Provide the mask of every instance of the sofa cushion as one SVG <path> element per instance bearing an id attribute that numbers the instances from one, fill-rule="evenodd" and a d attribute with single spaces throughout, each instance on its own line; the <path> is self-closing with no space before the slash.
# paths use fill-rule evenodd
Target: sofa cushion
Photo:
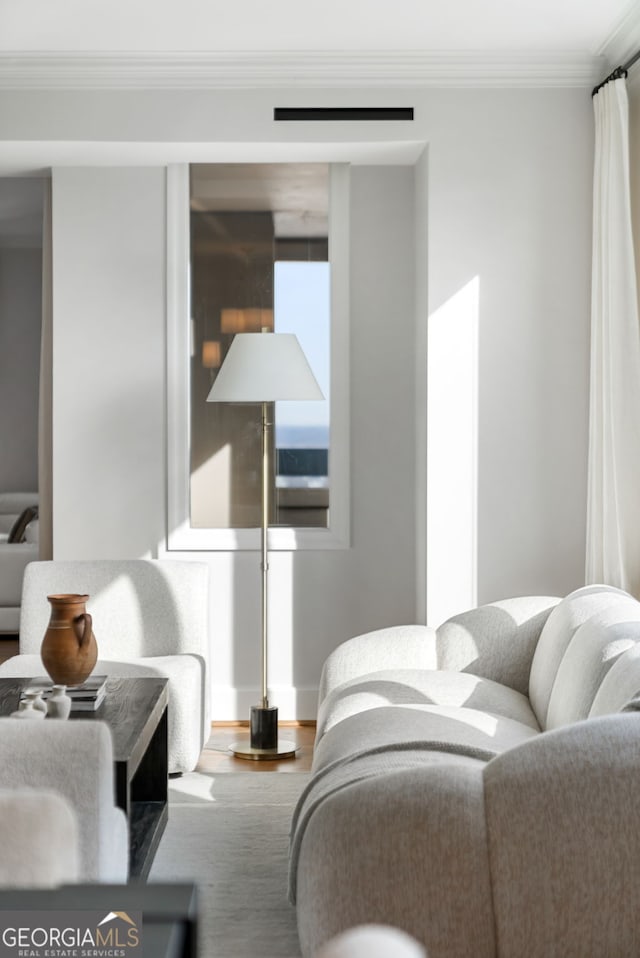
<path id="1" fill-rule="evenodd" d="M 604 677 L 597 691 L 589 712 L 589 717 L 596 717 L 628 710 L 635 710 L 640 708 L 638 697 L 640 693 L 640 643 L 636 643 L 615 660 Z"/>
<path id="2" fill-rule="evenodd" d="M 349 716 L 326 732 L 315 746 L 312 769 L 314 773 L 340 762 L 348 761 L 373 751 L 377 753 L 400 751 L 412 747 L 419 747 L 426 753 L 433 751 L 471 756 L 486 761 L 502 751 L 539 734 L 535 729 L 525 723 L 471 708 L 416 704 L 374 708 Z"/>
<path id="3" fill-rule="evenodd" d="M 354 678 L 360 678 L 373 672 L 407 668 L 432 670 L 441 667 L 438 658 L 436 644 L 436 630 L 424 625 L 412 625 L 384 628 L 356 636 L 340 644 L 326 659 L 321 674 L 318 697 L 319 703 L 337 687 Z"/>
<path id="4" fill-rule="evenodd" d="M 318 711 L 316 742 L 330 728 L 352 715 L 374 708 L 406 705 L 461 706 L 514 720 L 539 731 L 539 726 L 526 696 L 497 682 L 468 673 L 441 670 L 413 669 L 392 669 L 350 680 L 332 691 L 321 704 Z"/>
<path id="5" fill-rule="evenodd" d="M 437 628 L 437 668 L 447 670 L 463 671 L 493 679 L 524 694 L 528 693 L 531 662 L 543 627 L 552 611 L 560 601 L 558 597 L 542 596 L 524 596 L 493 602 L 453 616 Z"/>
<path id="6" fill-rule="evenodd" d="M 576 630 L 559 665 L 549 702 L 546 725 L 548 730 L 588 718 L 596 695 L 608 672 L 620 658 L 640 641 L 640 603 L 631 596 L 618 595 L 615 602 L 607 608 L 592 616 Z"/>
<path id="7" fill-rule="evenodd" d="M 550 614 L 541 632 L 532 661 L 529 682 L 529 696 L 532 708 L 542 729 L 547 728 L 547 716 L 551 695 L 560 663 L 577 629 L 592 616 L 614 603 L 626 593 L 612 587 L 601 585 L 592 585 L 576 590 L 561 601 Z"/>

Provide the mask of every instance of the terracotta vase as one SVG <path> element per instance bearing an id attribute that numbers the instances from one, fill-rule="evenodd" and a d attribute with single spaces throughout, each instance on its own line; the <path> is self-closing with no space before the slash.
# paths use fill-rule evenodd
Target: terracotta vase
<path id="1" fill-rule="evenodd" d="M 85 608 L 85 604 L 90 596 L 77 594 L 65 594 L 47 596 L 51 606 L 51 617 L 41 647 L 41 657 L 45 668 L 55 684 L 70 686 L 78 685 L 85 681 L 91 673 L 96 663 L 98 654 L 97 645 L 92 629 L 92 618 Z"/>

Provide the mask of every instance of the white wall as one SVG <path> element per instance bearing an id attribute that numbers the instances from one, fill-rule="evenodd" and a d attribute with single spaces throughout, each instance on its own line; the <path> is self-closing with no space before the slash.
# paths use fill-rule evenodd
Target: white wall
<path id="1" fill-rule="evenodd" d="M 425 395 L 425 345 L 430 317 L 476 277 L 478 285 L 478 454 L 476 596 L 471 596 L 466 578 L 450 582 L 450 601 L 465 604 L 523 592 L 564 592 L 581 583 L 583 576 L 591 207 L 592 123 L 588 90 L 449 90 L 353 91 L 253 91 L 108 94 L 23 93 L 0 99 L 0 128 L 7 139 L 95 141 L 70 152 L 123 162 L 118 140 L 146 139 L 148 152 L 166 159 L 263 156 L 266 152 L 331 159 L 377 142 L 377 152 L 397 153 L 399 141 L 416 140 L 415 156 L 428 147 L 416 169 L 354 167 L 352 208 L 352 482 L 353 548 L 347 552 L 279 554 L 273 560 L 272 682 L 284 717 L 311 717 L 321 662 L 338 642 L 356 632 L 414 618 L 425 602 L 416 595 L 416 551 L 424 557 L 423 508 L 427 412 L 414 398 Z M 163 171 L 159 169 L 57 169 L 54 175 L 54 381 L 55 555 L 161 555 L 164 536 L 163 339 Z M 250 553 L 212 555 L 212 667 L 216 718 L 246 717 L 258 683 L 258 559 Z M 414 105 L 414 124 L 273 124 L 272 105 L 346 105 L 349 99 L 361 105 Z M 436 596 L 428 618 L 440 617 Z"/>
<path id="2" fill-rule="evenodd" d="M 160 169 L 65 169 L 54 169 L 52 186 L 53 308 L 53 514 L 54 558 L 118 557 L 154 554 L 164 534 L 165 497 L 164 416 L 164 170 Z"/>
<path id="3" fill-rule="evenodd" d="M 38 390 L 40 351 L 42 268 L 42 249 L 0 248 L 0 491 L 38 491 Z"/>
<path id="4" fill-rule="evenodd" d="M 584 583 L 591 231 L 592 119 L 589 93 L 508 91 L 499 93 L 442 93 L 431 119 L 445 135 L 432 136 L 429 152 L 429 308 L 432 319 L 475 281 L 477 285 L 477 459 L 475 588 L 471 580 L 466 556 L 460 556 L 460 579 L 454 579 L 455 556 L 445 529 L 438 541 L 429 541 L 430 572 L 437 580 L 439 551 L 452 571 L 445 588 L 429 590 L 428 619 L 435 625 L 457 609 L 515 594 L 563 594 Z M 445 499 L 430 503 L 430 509 L 455 511 L 456 503 Z"/>

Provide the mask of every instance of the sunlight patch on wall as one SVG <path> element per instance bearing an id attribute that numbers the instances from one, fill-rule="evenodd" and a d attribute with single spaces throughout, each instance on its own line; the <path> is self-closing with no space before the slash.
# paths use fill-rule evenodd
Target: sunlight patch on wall
<path id="1" fill-rule="evenodd" d="M 477 481 L 479 276 L 475 278 L 430 316 L 428 325 L 427 430 L 427 622 L 435 627 L 450 616 L 477 605 Z"/>
<path id="2" fill-rule="evenodd" d="M 294 645 L 293 628 L 294 615 L 293 560 L 293 553 L 279 552 L 270 552 L 269 559 L 268 651 L 269 655 L 268 670 L 271 704 L 280 706 L 282 697 L 293 684 L 293 649 Z M 286 707 L 289 703 L 285 701 L 281 703 Z"/>
<path id="3" fill-rule="evenodd" d="M 229 509 L 232 466 L 231 458 L 232 452 L 231 445 L 227 443 L 192 472 L 191 479 L 191 499 L 200 503 L 199 522 L 202 526 L 211 528 L 226 527 L 229 523 Z"/>

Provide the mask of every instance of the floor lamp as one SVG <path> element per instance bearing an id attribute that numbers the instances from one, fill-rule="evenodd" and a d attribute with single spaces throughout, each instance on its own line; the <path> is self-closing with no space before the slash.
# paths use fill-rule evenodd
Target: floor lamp
<path id="1" fill-rule="evenodd" d="M 257 760 L 290 757 L 295 757 L 295 744 L 278 740 L 278 708 L 269 706 L 267 680 L 268 628 L 268 534 L 270 499 L 270 431 L 273 424 L 269 420 L 269 403 L 280 400 L 320 400 L 324 398 L 296 336 L 292 334 L 264 332 L 236 334 L 206 401 L 260 404 L 262 409 L 262 479 L 261 546 L 262 595 L 261 622 L 262 631 L 261 662 L 262 683 L 260 704 L 251 708 L 250 733 L 249 744 L 238 743 L 230 748 L 237 757 Z"/>

